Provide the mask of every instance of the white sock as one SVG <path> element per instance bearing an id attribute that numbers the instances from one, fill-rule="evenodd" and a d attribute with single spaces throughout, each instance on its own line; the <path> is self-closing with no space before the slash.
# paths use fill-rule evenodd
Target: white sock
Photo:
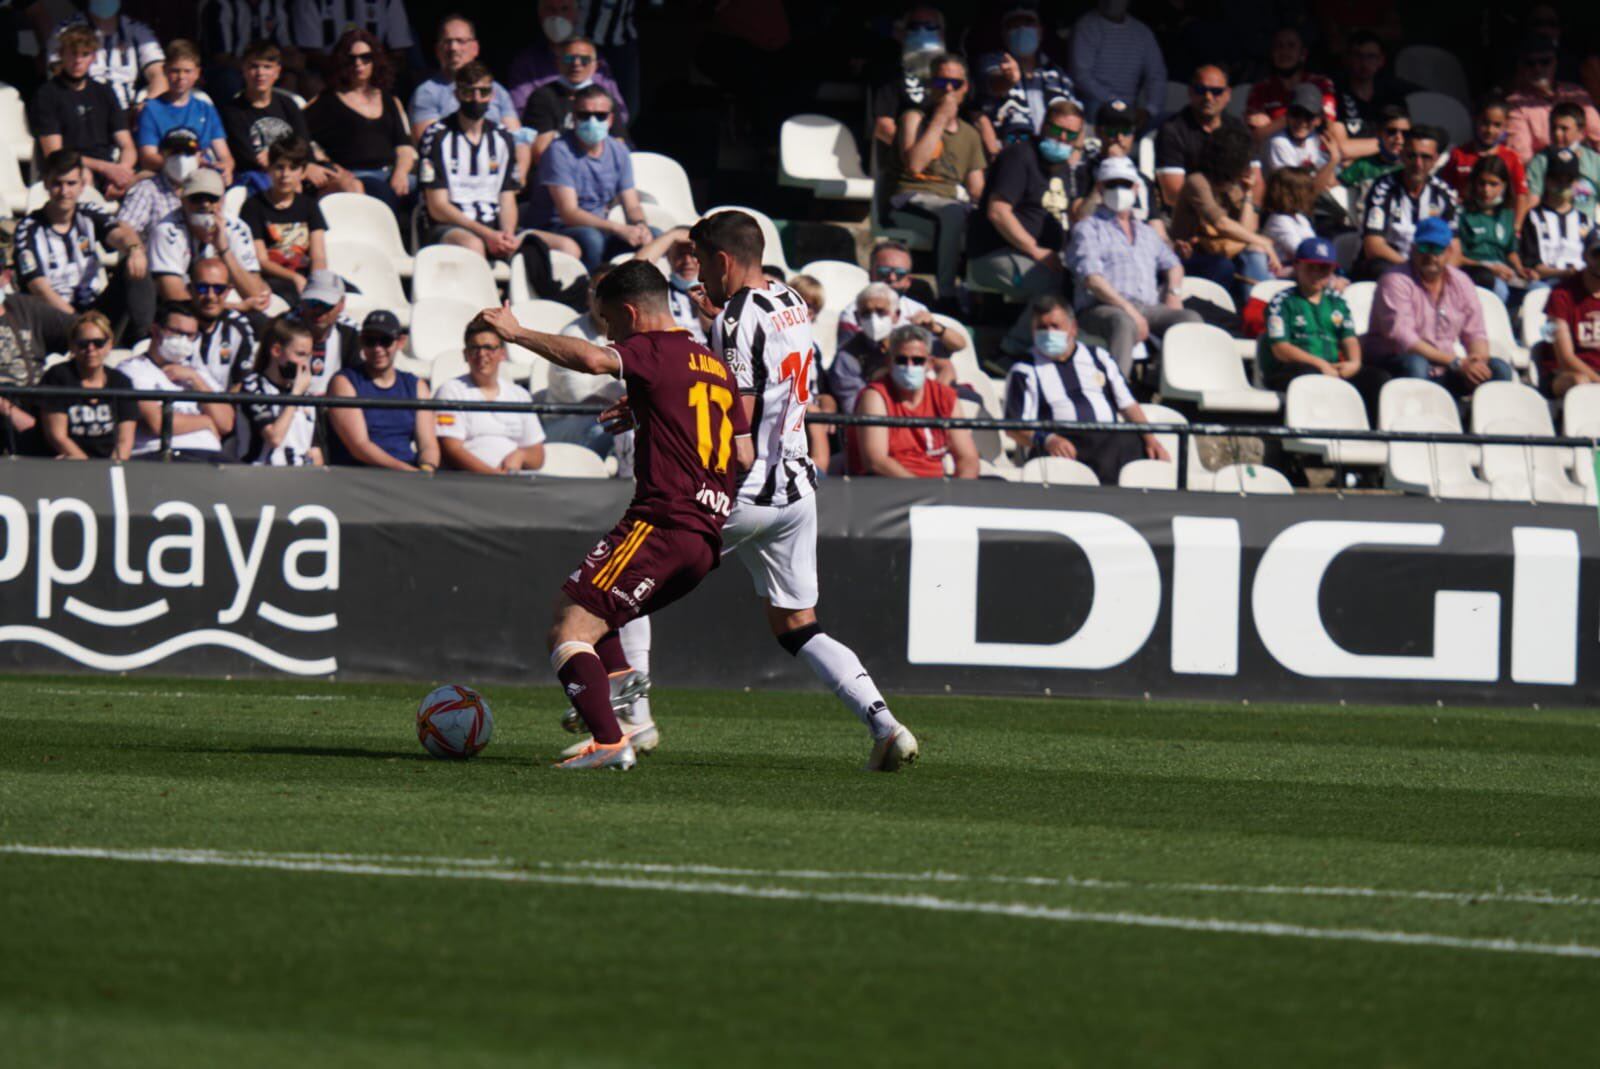
<path id="1" fill-rule="evenodd" d="M 868 728 L 875 740 L 890 736 L 898 725 L 877 688 L 857 656 L 850 648 L 822 632 L 808 640 L 798 653 L 818 678 L 828 686 Z"/>
<path id="2" fill-rule="evenodd" d="M 630 666 L 636 670 L 648 674 L 650 669 L 650 656 L 652 637 L 650 618 L 644 615 L 629 622 L 619 630 L 619 639 Z M 649 696 L 638 699 L 633 708 L 630 725 L 653 724 Z"/>

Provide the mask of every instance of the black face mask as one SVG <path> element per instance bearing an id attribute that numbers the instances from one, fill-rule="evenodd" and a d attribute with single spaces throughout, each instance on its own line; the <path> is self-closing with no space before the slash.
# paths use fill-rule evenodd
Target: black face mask
<path id="1" fill-rule="evenodd" d="M 485 118 L 491 102 L 480 100 L 471 100 L 459 103 L 460 110 L 467 118 L 475 120 Z"/>

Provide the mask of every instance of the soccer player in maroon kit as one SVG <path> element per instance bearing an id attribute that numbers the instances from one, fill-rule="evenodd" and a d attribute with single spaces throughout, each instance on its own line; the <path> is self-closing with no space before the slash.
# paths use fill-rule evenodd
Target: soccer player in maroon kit
<path id="1" fill-rule="evenodd" d="M 690 592 L 720 560 L 722 527 L 733 506 L 740 471 L 752 460 L 749 428 L 734 378 L 722 359 L 677 326 L 669 306 L 667 279 L 651 264 L 635 260 L 614 268 L 596 288 L 596 304 L 613 347 L 604 347 L 579 339 L 523 329 L 509 309 L 487 309 L 481 314 L 502 337 L 573 371 L 620 376 L 627 386 L 626 402 L 636 428 L 635 495 L 621 521 L 589 554 L 561 588 L 548 638 L 552 662 L 565 693 L 591 732 L 591 744 L 557 768 L 632 768 L 637 758 L 612 709 L 607 663 L 625 664 L 616 630 L 634 617 L 653 613 Z"/>

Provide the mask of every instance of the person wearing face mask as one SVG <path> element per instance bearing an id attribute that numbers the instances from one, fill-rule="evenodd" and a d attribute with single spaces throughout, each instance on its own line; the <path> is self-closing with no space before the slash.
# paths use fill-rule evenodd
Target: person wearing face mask
<path id="1" fill-rule="evenodd" d="M 1535 36 L 1524 41 L 1519 51 L 1511 90 L 1506 97 L 1509 108 L 1504 141 L 1525 165 L 1550 142 L 1549 135 L 1552 110 L 1556 104 L 1569 103 L 1580 107 L 1585 118 L 1581 128 L 1583 140 L 1592 148 L 1600 149 L 1600 114 L 1588 91 L 1578 84 L 1556 80 L 1555 74 L 1558 52 L 1555 44 L 1549 37 Z"/>
<path id="2" fill-rule="evenodd" d="M 222 393 L 223 387 L 202 370 L 188 364 L 197 349 L 199 321 L 191 303 L 183 302 L 162 302 L 151 328 L 148 352 L 125 361 L 118 367 L 139 391 Z M 236 418 L 232 404 L 179 401 L 172 403 L 172 460 L 224 461 L 222 441 L 232 432 Z M 139 401 L 139 419 L 131 456 L 153 459 L 159 458 L 162 418 L 160 401 Z"/>
<path id="3" fill-rule="evenodd" d="M 847 436 L 850 473 L 896 478 L 945 478 L 947 457 L 951 459 L 955 479 L 976 479 L 980 460 L 969 429 L 961 428 L 859 426 Z M 887 378 L 871 382 L 862 389 L 852 411 L 859 415 L 871 416 L 952 418 L 955 414 L 959 398 L 955 390 L 935 380 L 929 373 L 933 359 L 929 332 L 911 323 L 894 328 L 886 340 Z"/>
<path id="4" fill-rule="evenodd" d="M 409 114 L 413 142 L 420 145 L 431 125 L 454 113 L 460 107 L 456 87 L 457 74 L 465 67 L 478 59 L 480 50 L 476 29 L 472 21 L 460 15 L 449 15 L 439 25 L 435 54 L 439 62 L 439 69 L 415 88 L 410 99 Z M 485 113 L 486 118 L 506 131 L 511 136 L 516 148 L 518 182 L 525 181 L 532 161 L 530 135 L 524 135 L 518 109 L 507 89 L 497 81 L 492 81 L 492 95 Z"/>
<path id="5" fill-rule="evenodd" d="M 573 129 L 554 140 L 539 161 L 530 222 L 578 242 L 585 265 L 591 272 L 603 262 L 621 252 L 631 253 L 649 242 L 656 234 L 645 222 L 643 206 L 633 180 L 632 154 L 626 145 L 611 135 L 616 103 L 605 90 L 592 85 L 573 96 Z M 617 223 L 608 218 L 608 209 L 615 203 L 623 209 L 624 219 Z"/>
<path id="6" fill-rule="evenodd" d="M 935 319 L 925 311 L 908 315 L 909 300 L 900 297 L 892 287 L 882 282 L 873 282 L 863 289 L 850 306 L 855 327 L 848 335 L 842 331 L 834 360 L 826 375 L 826 392 L 836 400 L 840 411 L 850 412 L 863 385 L 884 373 L 887 367 L 887 340 L 898 326 L 915 325 L 924 330 L 930 340 L 932 361 L 930 365 L 933 377 L 943 384 L 954 386 L 957 378 L 951 354 L 968 344 L 965 333 Z"/>
<path id="7" fill-rule="evenodd" d="M 64 148 L 77 151 L 102 191 L 111 199 L 120 199 L 134 181 L 137 155 L 125 110 L 111 88 L 88 75 L 98 49 L 97 31 L 80 24 L 63 29 L 59 43 L 62 58 L 56 74 L 39 89 L 28 104 L 28 116 L 41 159 Z"/>
<path id="8" fill-rule="evenodd" d="M 598 53 L 595 44 L 584 37 L 572 37 L 558 46 L 564 75 L 546 83 L 530 96 L 522 113 L 523 123 L 535 138 L 532 151 L 535 162 L 540 159 L 553 141 L 564 132 L 575 129 L 574 103 L 579 92 L 599 83 L 595 75 Z M 617 105 L 610 136 L 627 141 L 626 108 Z"/>
<path id="9" fill-rule="evenodd" d="M 312 384 L 309 362 L 312 345 L 310 330 L 287 316 L 274 319 L 265 333 L 261 348 L 237 392 L 251 400 L 239 407 L 238 432 L 232 443 L 235 454 L 241 463 L 264 466 L 288 467 L 324 464 L 322 450 L 316 443 L 317 421 L 315 409 L 294 403 L 292 399 L 308 395 Z"/>
<path id="10" fill-rule="evenodd" d="M 665 232 L 638 250 L 633 258 L 652 263 L 665 259 L 669 284 L 668 302 L 675 322 L 696 340 L 704 343 L 718 309 L 710 303 L 700 276 L 700 264 L 687 227 L 676 227 Z"/>
<path id="11" fill-rule="evenodd" d="M 1164 110 L 1167 73 L 1161 50 L 1148 26 L 1129 14 L 1129 0 L 1098 0 L 1095 9 L 1082 15 L 1073 26 L 1068 67 L 1085 110 L 1091 115 L 1110 100 L 1135 102 L 1137 126 L 1142 129 Z"/>
<path id="12" fill-rule="evenodd" d="M 901 116 L 909 109 L 921 107 L 927 102 L 927 80 L 930 60 L 946 51 L 945 22 L 942 12 L 935 7 L 920 5 L 909 8 L 896 27 L 893 38 L 899 47 L 898 67 L 874 87 L 872 97 L 874 136 L 882 145 L 889 146 L 895 142 Z"/>
<path id="13" fill-rule="evenodd" d="M 1323 75 L 1310 73 L 1306 69 L 1308 51 L 1300 32 L 1292 27 L 1282 27 L 1274 35 L 1270 46 L 1269 63 L 1272 75 L 1252 85 L 1246 104 L 1246 122 L 1256 142 L 1263 144 L 1286 127 L 1288 109 L 1294 101 L 1296 88 L 1303 84 L 1311 84 L 1321 95 L 1323 117 L 1337 140 L 1343 136 L 1344 126 L 1338 122 L 1337 95 L 1332 81 Z"/>
<path id="14" fill-rule="evenodd" d="M 1074 315 L 1062 299 L 1051 295 L 1036 298 L 1030 308 L 1032 338 L 1029 358 L 1013 365 L 1006 379 L 1005 418 L 1049 422 L 1148 423 L 1146 416 L 1134 399 L 1124 377 L 1109 353 L 1080 340 Z M 1116 485 L 1122 466 L 1135 459 L 1172 460 L 1155 435 L 1096 431 L 1059 432 L 1014 430 L 1008 432 L 1028 458 L 1050 456 L 1077 460 L 1094 470 L 1102 485 Z"/>
<path id="15" fill-rule="evenodd" d="M 243 302 L 263 311 L 272 294 L 261 275 L 254 239 L 247 224 L 223 211 L 224 183 L 215 170 L 203 169 L 192 173 L 184 182 L 181 207 L 154 226 L 149 267 L 161 299 L 170 301 L 189 300 L 188 280 L 191 266 L 197 259 L 217 257 L 227 265 L 231 283 Z"/>
<path id="16" fill-rule="evenodd" d="M 147 245 L 152 241 L 155 225 L 181 207 L 183 183 L 199 168 L 200 148 L 196 133 L 185 128 L 170 131 L 159 144 L 160 165 L 153 174 L 139 179 L 130 186 L 118 209 L 117 222 L 133 229 Z"/>
<path id="17" fill-rule="evenodd" d="M 514 56 L 507 70 L 506 84 L 518 114 L 525 116 L 530 99 L 540 89 L 556 80 L 564 81 L 574 90 L 593 83 L 606 90 L 614 101 L 622 101 L 622 95 L 604 55 L 597 55 L 593 66 L 577 66 L 566 61 L 561 46 L 579 34 L 581 16 L 578 0 L 538 0 L 537 13 L 543 39 L 533 42 Z M 618 106 L 618 121 L 625 124 L 629 118 L 627 106 L 623 103 Z"/>
<path id="18" fill-rule="evenodd" d="M 131 112 L 136 110 L 136 98 L 141 86 L 152 100 L 165 93 L 168 87 L 163 65 L 165 54 L 160 40 L 147 24 L 122 14 L 122 0 L 88 0 L 83 9 L 61 21 L 50 34 L 46 50 L 48 64 L 54 68 L 63 58 L 62 37 L 68 27 L 85 26 L 96 32 L 98 41 L 87 77 L 112 89 L 121 108 Z"/>
<path id="19" fill-rule="evenodd" d="M 153 170 L 162 164 L 159 146 L 168 133 L 183 127 L 194 131 L 203 154 L 203 160 L 221 172 L 226 183 L 232 180 L 234 162 L 220 115 L 214 104 L 197 90 L 200 60 L 198 49 L 192 42 L 180 39 L 167 44 L 164 68 L 167 80 L 167 91 L 159 96 L 150 95 L 138 113 L 135 137 L 141 168 Z"/>
<path id="20" fill-rule="evenodd" d="M 1064 272 L 1061 256 L 1068 227 L 1070 205 L 1083 179 L 1080 145 L 1085 124 L 1080 108 L 1069 100 L 1052 103 L 1038 137 L 1006 148 L 990 167 L 985 183 L 984 199 L 974 217 L 968 244 L 968 277 L 977 287 L 1003 292 L 1008 298 L 1025 300 L 1038 295 L 1062 292 Z"/>

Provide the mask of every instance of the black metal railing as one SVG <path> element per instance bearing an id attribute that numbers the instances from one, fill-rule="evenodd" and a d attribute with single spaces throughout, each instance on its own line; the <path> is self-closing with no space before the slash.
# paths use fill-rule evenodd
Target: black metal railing
<path id="1" fill-rule="evenodd" d="M 1097 432 L 1169 435 L 1177 437 L 1177 487 L 1189 487 L 1190 438 L 1217 437 L 1465 445 L 1500 445 L 1530 448 L 1600 448 L 1600 437 L 1587 437 L 1344 429 L 1204 423 L 1164 424 L 1121 422 L 1113 423 L 1027 420 L 996 417 L 911 417 L 809 412 L 807 422 L 841 426 L 868 426 L 1040 432 L 1050 433 Z M 535 413 L 541 415 L 599 415 L 607 406 L 594 403 L 456 401 L 452 400 L 272 395 L 270 402 L 320 409 L 353 408 Z M 171 455 L 173 405 L 183 402 L 238 405 L 262 402 L 262 394 L 194 391 L 152 391 L 44 386 L 21 387 L 0 384 L 0 397 L 31 399 L 80 397 L 155 402 L 161 404 L 160 457 L 167 460 Z"/>

